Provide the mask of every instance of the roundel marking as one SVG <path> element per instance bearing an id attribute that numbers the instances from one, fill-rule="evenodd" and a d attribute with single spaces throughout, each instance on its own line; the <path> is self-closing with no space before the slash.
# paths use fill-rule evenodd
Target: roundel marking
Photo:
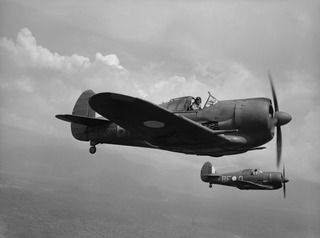
<path id="1" fill-rule="evenodd" d="M 236 181 L 237 179 L 237 177 L 236 176 L 232 176 L 232 181 Z"/>
<path id="2" fill-rule="evenodd" d="M 165 123 L 158 121 L 146 121 L 142 124 L 144 124 L 144 126 L 151 128 L 163 128 L 165 125 Z"/>

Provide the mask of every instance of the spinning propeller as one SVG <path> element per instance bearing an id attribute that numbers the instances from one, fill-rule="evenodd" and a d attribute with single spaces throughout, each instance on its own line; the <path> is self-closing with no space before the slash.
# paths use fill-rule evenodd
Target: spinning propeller
<path id="1" fill-rule="evenodd" d="M 290 180 L 286 178 L 285 175 L 285 166 L 283 166 L 283 172 L 281 176 L 282 180 L 283 190 L 284 198 L 286 198 L 286 185 L 285 184 Z"/>
<path id="2" fill-rule="evenodd" d="M 273 99 L 274 109 L 275 111 L 272 119 L 273 125 L 273 126 L 277 128 L 277 136 L 276 140 L 277 148 L 277 167 L 279 168 L 280 163 L 281 161 L 282 143 L 282 139 L 281 126 L 286 124 L 290 122 L 292 118 L 291 115 L 285 112 L 283 112 L 279 111 L 278 100 L 277 102 L 277 97 L 274 86 L 271 74 L 269 73 L 268 75 L 271 87 Z M 284 186 L 284 190 L 285 192 L 285 188 Z"/>

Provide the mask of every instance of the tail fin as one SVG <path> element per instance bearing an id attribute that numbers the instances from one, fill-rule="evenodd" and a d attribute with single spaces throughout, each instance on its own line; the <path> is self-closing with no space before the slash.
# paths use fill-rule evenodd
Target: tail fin
<path id="1" fill-rule="evenodd" d="M 205 162 L 201 169 L 201 173 L 200 176 L 202 181 L 205 182 L 209 182 L 209 179 L 210 175 L 215 174 L 215 170 L 211 163 L 209 162 Z"/>
<path id="2" fill-rule="evenodd" d="M 79 116 L 91 118 L 95 118 L 95 112 L 90 106 L 88 102 L 91 97 L 96 94 L 91 90 L 86 90 L 81 94 L 76 103 L 71 114 L 75 116 Z M 89 140 L 87 131 L 88 127 L 87 125 L 84 125 L 72 122 L 71 125 L 71 130 L 73 137 L 79 140 L 83 141 L 87 141 Z"/>
<path id="3" fill-rule="evenodd" d="M 91 117 L 89 118 L 94 118 L 95 116 L 95 112 L 90 106 L 88 102 L 91 97 L 96 94 L 91 90 L 90 89 L 85 91 L 79 96 L 79 97 L 73 109 L 72 114 L 73 115 Z"/>

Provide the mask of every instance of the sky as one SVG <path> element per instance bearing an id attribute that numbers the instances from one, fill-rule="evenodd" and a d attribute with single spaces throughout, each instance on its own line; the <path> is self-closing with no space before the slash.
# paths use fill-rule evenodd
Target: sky
<path id="1" fill-rule="evenodd" d="M 96 92 L 116 92 L 142 98 L 158 104 L 171 98 L 188 95 L 206 97 L 209 90 L 220 100 L 255 97 L 272 97 L 267 76 L 269 70 L 273 74 L 280 109 L 289 113 L 294 117 L 290 123 L 282 127 L 283 139 L 283 157 L 289 178 L 319 184 L 320 127 L 318 123 L 320 116 L 320 65 L 320 5 L 319 1 L 254 1 L 250 0 L 238 1 L 190 1 L 155 1 L 105 1 L 99 0 L 89 1 L 61 0 L 51 1 L 31 0 L 27 1 L 11 0 L 0 0 L 0 115 L 1 141 L 11 141 L 1 153 L 1 157 L 10 156 L 11 150 L 19 150 L 14 143 L 16 134 L 9 130 L 20 130 L 33 139 L 35 134 L 40 138 L 36 147 L 43 149 L 43 140 L 60 141 L 80 149 L 89 148 L 87 144 L 76 141 L 71 137 L 69 125 L 54 118 L 55 114 L 70 113 L 76 100 L 82 91 L 90 88 Z M 219 158 L 189 156 L 167 152 L 152 151 L 152 162 L 159 166 L 188 167 L 198 171 L 204 161 L 210 160 L 219 171 L 255 167 L 267 170 L 275 170 L 275 140 L 266 144 L 267 150 Z M 140 158 L 140 163 L 145 164 L 151 150 L 126 148 L 122 151 L 124 158 L 130 158 L 134 150 L 134 158 Z M 118 147 L 98 146 L 98 153 L 106 154 L 110 151 L 120 151 Z M 33 142 L 25 140 L 26 148 Z"/>

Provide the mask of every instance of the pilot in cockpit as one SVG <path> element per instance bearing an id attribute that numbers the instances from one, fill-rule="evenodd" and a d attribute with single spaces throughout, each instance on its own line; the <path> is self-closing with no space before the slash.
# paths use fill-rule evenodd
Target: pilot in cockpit
<path id="1" fill-rule="evenodd" d="M 254 169 L 254 170 L 253 174 L 256 175 L 260 174 L 261 172 L 262 174 L 262 171 L 257 169 Z"/>
<path id="2" fill-rule="evenodd" d="M 193 110 L 197 110 L 201 109 L 201 97 L 196 97 L 195 101 L 191 104 L 190 109 Z"/>

